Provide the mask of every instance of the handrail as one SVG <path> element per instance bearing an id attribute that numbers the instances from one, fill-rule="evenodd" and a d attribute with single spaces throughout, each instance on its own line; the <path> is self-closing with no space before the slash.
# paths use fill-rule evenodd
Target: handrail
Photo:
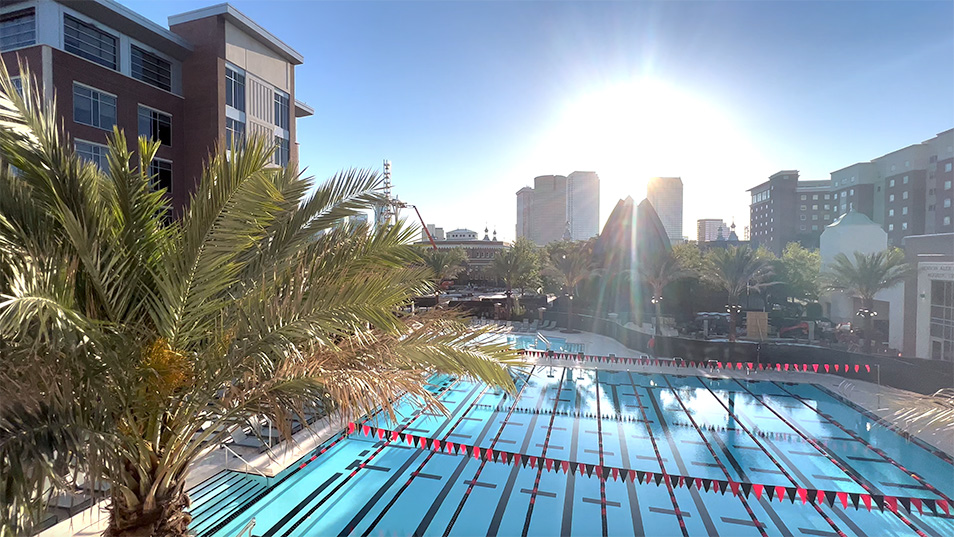
<path id="1" fill-rule="evenodd" d="M 222 444 L 222 447 L 227 451 L 226 458 L 226 469 L 228 469 L 228 453 L 232 453 L 238 459 L 245 463 L 247 470 L 250 469 L 267 480 L 269 477 L 252 465 L 243 457 L 232 449 L 226 444 Z"/>
<path id="2" fill-rule="evenodd" d="M 256 524 L 256 520 L 253 516 L 249 521 L 240 531 L 235 537 L 242 537 L 247 531 L 249 537 L 252 537 L 252 531 Z"/>
<path id="3" fill-rule="evenodd" d="M 547 350 L 551 350 L 552 345 L 550 341 L 542 334 L 537 332 L 536 336 L 539 340 L 540 339 L 545 343 Z"/>

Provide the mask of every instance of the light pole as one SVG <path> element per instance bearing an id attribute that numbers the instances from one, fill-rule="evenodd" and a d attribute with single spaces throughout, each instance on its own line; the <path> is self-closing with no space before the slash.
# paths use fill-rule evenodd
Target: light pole
<path id="1" fill-rule="evenodd" d="M 729 341 L 734 342 L 736 339 L 736 327 L 737 323 L 736 319 L 738 314 L 740 314 L 743 308 L 741 304 L 728 304 L 725 306 L 727 312 L 730 316 L 729 330 L 730 332 L 729 337 Z"/>
<path id="2" fill-rule="evenodd" d="M 867 350 L 867 352 L 871 352 L 871 334 L 868 332 L 874 332 L 871 328 L 872 319 L 877 316 L 877 312 L 871 309 L 863 307 L 855 314 L 863 319 L 863 335 L 865 340 L 863 343 L 862 348 Z"/>
<path id="3" fill-rule="evenodd" d="M 660 322 L 661 312 L 661 303 L 664 298 L 660 295 L 654 295 L 651 299 L 654 309 L 654 334 L 659 335 L 661 331 L 659 326 Z"/>

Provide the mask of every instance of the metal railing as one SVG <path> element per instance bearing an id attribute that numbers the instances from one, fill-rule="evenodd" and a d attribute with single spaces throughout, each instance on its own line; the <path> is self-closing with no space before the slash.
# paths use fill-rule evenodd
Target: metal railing
<path id="1" fill-rule="evenodd" d="M 252 531 L 256 523 L 256 519 L 253 517 L 239 532 L 235 537 L 243 537 L 247 532 L 248 537 L 252 537 Z"/>
<path id="2" fill-rule="evenodd" d="M 245 465 L 246 473 L 251 473 L 247 471 L 252 469 L 252 472 L 257 474 L 261 476 L 267 480 L 268 476 L 256 468 L 243 457 L 232 449 L 226 444 L 222 444 L 222 446 L 226 451 L 226 461 L 225 468 L 229 470 L 229 461 L 228 457 L 230 453 L 237 458 L 242 461 Z"/>

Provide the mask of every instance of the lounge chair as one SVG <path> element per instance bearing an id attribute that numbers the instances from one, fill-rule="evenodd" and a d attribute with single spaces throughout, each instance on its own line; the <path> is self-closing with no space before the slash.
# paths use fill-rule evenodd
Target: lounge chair
<path id="1" fill-rule="evenodd" d="M 530 324 L 529 328 L 527 329 L 531 332 L 536 332 L 539 326 L 539 322 L 537 320 L 533 320 Z"/>

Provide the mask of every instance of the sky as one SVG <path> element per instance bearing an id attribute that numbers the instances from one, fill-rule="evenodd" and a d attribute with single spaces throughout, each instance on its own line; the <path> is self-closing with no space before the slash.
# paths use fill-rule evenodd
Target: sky
<path id="1" fill-rule="evenodd" d="M 395 195 L 419 208 L 426 222 L 445 228 L 496 229 L 500 238 L 511 241 L 515 236 L 516 191 L 540 175 L 595 171 L 601 178 L 600 227 L 620 198 L 643 199 L 649 177 L 680 176 L 684 184 L 684 234 L 694 239 L 697 218 L 720 218 L 737 223 L 740 231 L 748 222 L 749 189 L 779 170 L 797 169 L 805 180 L 828 179 L 830 172 L 923 141 L 954 126 L 954 2 L 904 1 L 565 2 L 541 1 L 352 2 L 255 0 L 230 3 L 303 55 L 306 61 L 296 68 L 296 98 L 315 108 L 315 116 L 298 120 L 301 165 L 320 180 L 346 168 L 381 168 L 383 159 L 391 160 Z M 214 0 L 119 1 L 164 26 L 170 15 L 210 5 Z"/>

